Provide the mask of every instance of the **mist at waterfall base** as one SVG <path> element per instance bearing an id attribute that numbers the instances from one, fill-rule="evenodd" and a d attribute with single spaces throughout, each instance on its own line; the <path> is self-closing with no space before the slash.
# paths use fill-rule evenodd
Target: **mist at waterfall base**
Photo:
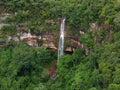
<path id="1" fill-rule="evenodd" d="M 60 35 L 58 48 L 58 63 L 60 58 L 63 54 L 64 52 L 64 35 L 65 23 L 65 19 L 63 19 L 61 24 L 60 31 Z"/>

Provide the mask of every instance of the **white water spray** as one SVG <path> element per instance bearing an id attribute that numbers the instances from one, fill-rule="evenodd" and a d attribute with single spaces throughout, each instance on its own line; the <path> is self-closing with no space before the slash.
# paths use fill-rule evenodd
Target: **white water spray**
<path id="1" fill-rule="evenodd" d="M 63 19 L 61 24 L 60 31 L 59 46 L 58 47 L 58 62 L 60 58 L 63 54 L 64 50 L 64 35 L 65 23 L 65 19 Z"/>

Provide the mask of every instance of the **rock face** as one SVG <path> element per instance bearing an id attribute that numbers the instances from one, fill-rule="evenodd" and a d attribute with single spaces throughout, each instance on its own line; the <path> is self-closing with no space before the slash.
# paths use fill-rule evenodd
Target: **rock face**
<path id="1" fill-rule="evenodd" d="M 58 40 L 57 39 L 59 38 L 54 37 L 54 36 L 51 32 L 47 31 L 42 32 L 39 36 L 35 35 L 31 35 L 31 33 L 30 32 L 26 33 L 20 33 L 20 41 L 23 41 L 27 43 L 28 45 L 36 47 L 41 46 L 43 46 L 49 49 L 57 51 Z M 76 48 L 80 47 L 83 48 L 83 45 L 77 38 L 73 37 L 67 37 L 66 35 L 67 40 L 65 40 L 65 44 L 66 44 L 65 49 L 64 51 L 69 52 L 73 52 Z M 15 41 L 19 41 L 18 38 L 19 37 L 12 37 L 11 39 Z M 66 43 L 67 42 L 67 45 Z"/>
<path id="2" fill-rule="evenodd" d="M 20 36 L 20 40 L 23 41 L 25 41 L 28 45 L 36 47 L 41 46 L 43 46 L 49 49 L 57 51 L 59 37 L 55 37 L 51 32 L 52 31 L 44 31 L 42 32 L 41 32 L 39 36 L 35 35 L 31 35 L 31 34 L 30 32 L 26 33 L 22 33 Z M 84 48 L 87 55 L 88 51 L 88 48 L 84 46 L 82 42 L 77 38 L 73 36 L 69 36 L 65 35 L 65 44 L 64 51 L 67 52 L 72 52 L 77 48 Z M 108 27 L 106 26 L 103 27 L 98 25 L 97 23 L 92 23 L 90 29 L 89 28 L 90 32 L 95 31 L 99 32 L 100 28 L 104 28 L 106 35 L 106 37 L 109 37 L 110 35 L 109 31 L 110 32 Z M 98 43 L 96 42 L 98 42 L 98 37 L 95 35 L 93 38 L 94 42 Z M 82 31 L 77 32 L 81 35 L 85 35 L 86 33 Z M 17 39 L 13 39 L 16 41 L 17 41 Z"/>
<path id="3" fill-rule="evenodd" d="M 72 52 L 77 48 L 82 48 L 83 46 L 81 42 L 80 42 L 78 38 L 72 36 L 70 37 L 66 37 L 65 44 L 65 51 L 68 52 Z M 67 43 L 66 44 L 66 42 L 67 42 Z"/>
<path id="4" fill-rule="evenodd" d="M 55 39 L 53 34 L 50 33 L 52 32 L 47 31 L 45 32 L 44 32 L 41 34 L 42 46 L 44 46 L 48 48 L 48 49 L 57 50 L 57 48 L 55 44 Z"/>
<path id="5" fill-rule="evenodd" d="M 29 29 L 28 31 L 28 28 L 26 28 L 28 24 L 29 23 L 26 22 L 22 23 L 18 23 L 20 24 L 16 25 L 18 34 L 13 36 L 9 36 L 7 40 L 8 43 L 10 40 L 17 41 L 21 41 L 25 42 L 29 45 L 34 47 L 43 46 L 47 48 L 52 50 L 57 51 L 58 47 L 59 35 L 57 34 L 58 35 L 54 35 L 53 36 L 52 31 L 48 30 L 47 31 L 43 31 L 38 35 L 32 35 Z M 76 38 L 72 36 L 70 37 L 71 36 L 67 36 L 67 32 L 65 29 L 65 44 L 64 51 L 67 52 L 73 52 L 76 48 L 81 47 L 83 48 L 83 44 Z M 4 20 L 8 17 L 10 17 L 15 16 L 7 13 L 3 13 L 0 17 L 0 20 Z M 56 24 L 54 23 L 61 24 L 58 22 L 54 22 L 51 20 L 49 21 L 45 21 L 48 23 L 49 23 Z M 5 25 L 11 25 L 9 24 L 5 24 L 1 22 L 0 24 L 0 28 L 1 28 Z M 85 33 L 83 32 L 79 32 L 83 34 Z M 2 43 L 1 46 L 3 45 Z"/>
<path id="6" fill-rule="evenodd" d="M 23 41 L 27 43 L 28 45 L 36 47 L 41 46 L 43 46 L 49 49 L 57 51 L 58 45 L 59 35 L 57 34 L 58 35 L 54 35 L 53 36 L 52 31 L 48 30 L 47 31 L 43 31 L 38 35 L 32 35 L 29 29 L 28 31 L 28 28 L 25 28 L 28 26 L 28 22 L 23 22 L 25 23 L 18 23 L 20 24 L 16 25 L 17 29 L 19 35 L 11 36 L 9 36 L 7 41 L 5 42 L 9 42 L 10 40 L 19 41 Z M 82 42 L 78 39 L 78 36 L 77 38 L 72 35 L 70 36 L 68 36 L 66 29 L 64 33 L 65 35 L 65 40 L 64 51 L 67 52 L 72 52 L 77 48 L 84 48 L 86 53 L 88 53 L 88 48 L 84 46 Z M 103 30 L 104 28 L 105 35 L 105 39 L 101 41 L 104 43 L 107 39 L 111 39 L 112 37 L 110 33 L 110 26 L 104 23 L 100 25 L 99 25 L 95 22 L 93 23 L 91 23 L 91 25 L 89 29 L 90 32 L 92 32 L 96 31 L 98 34 L 102 27 Z M 15 16 L 7 13 L 4 13 L 0 15 L 0 29 L 4 26 L 7 25 L 11 25 L 9 24 L 5 24 L 1 22 L 2 21 L 6 19 L 8 17 Z M 98 35 L 95 35 L 93 38 L 94 42 L 99 43 L 99 42 L 101 43 L 99 39 Z M 60 24 L 59 22 L 55 22 L 52 20 L 47 20 L 46 23 L 57 24 L 55 23 Z M 80 30 L 81 31 L 74 32 L 80 35 L 85 35 L 86 33 Z M 0 46 L 5 45 L 3 44 L 5 43 L 1 42 Z M 27 31 L 29 32 L 26 32 Z M 10 37 L 12 38 L 9 38 Z"/>
<path id="7" fill-rule="evenodd" d="M 18 37 L 18 35 L 14 36 L 11 36 L 11 38 L 8 37 L 8 41 L 12 40 L 17 41 L 21 41 L 25 42 L 29 45 L 34 47 L 43 46 L 51 50 L 57 51 L 59 36 L 57 37 L 54 36 L 51 31 L 44 31 L 42 32 L 38 35 L 33 35 L 30 33 L 30 29 L 29 32 L 20 32 Z M 67 52 L 72 52 L 77 48 L 84 48 L 84 49 L 87 55 L 88 51 L 88 48 L 84 46 L 82 42 L 77 38 L 73 36 L 67 36 L 66 32 L 65 34 L 65 42 L 64 51 Z M 100 28 L 102 28 L 95 23 L 94 23 L 92 24 L 91 25 L 91 26 L 89 30 L 91 31 L 89 32 L 95 31 L 99 31 Z M 110 36 L 109 29 L 108 30 L 107 26 L 104 26 L 104 28 L 107 28 L 106 31 L 106 37 L 109 37 Z M 98 37 L 95 35 L 93 39 L 95 43 L 96 42 L 97 44 L 98 40 Z M 86 33 L 82 31 L 77 32 L 81 35 L 85 35 Z M 3 45 L 2 43 L 1 46 Z"/>
<path id="8" fill-rule="evenodd" d="M 37 36 L 33 35 L 32 36 L 30 32 L 26 33 L 22 33 L 20 36 L 20 40 L 22 41 L 25 41 L 28 45 L 36 47 L 38 47 Z"/>
<path id="9" fill-rule="evenodd" d="M 112 35 L 111 34 L 110 27 L 107 23 L 106 25 L 104 22 L 100 25 L 99 25 L 96 23 L 92 23 L 89 30 L 91 31 L 89 32 L 94 32 L 95 30 L 96 34 L 95 36 L 94 34 L 94 39 L 93 37 L 94 42 L 98 43 L 102 43 L 106 42 L 108 40 L 112 40 Z M 100 39 L 98 36 L 98 33 L 102 30 L 103 30 L 104 36 L 103 40 L 100 41 L 102 42 L 100 42 L 99 38 Z M 101 36 L 103 36 L 102 34 Z"/>

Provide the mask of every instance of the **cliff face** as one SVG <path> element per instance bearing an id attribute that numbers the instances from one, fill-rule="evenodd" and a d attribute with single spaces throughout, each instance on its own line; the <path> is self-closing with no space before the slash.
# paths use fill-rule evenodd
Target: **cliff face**
<path id="1" fill-rule="evenodd" d="M 110 27 L 108 24 L 103 23 L 99 25 L 96 23 L 92 23 L 89 30 L 90 32 L 94 33 L 93 38 L 94 42 L 97 43 L 104 43 L 109 40 L 110 40 L 111 42 L 112 38 Z"/>
<path id="2" fill-rule="evenodd" d="M 43 46 L 49 49 L 57 51 L 59 39 L 59 34 L 58 32 L 55 36 L 50 30 L 43 31 L 38 35 L 32 35 L 29 29 L 28 31 L 28 28 L 26 28 L 28 25 L 28 23 L 19 23 L 18 25 L 14 25 L 17 27 L 17 33 L 18 35 L 9 36 L 7 41 L 6 39 L 6 43 L 7 42 L 11 40 L 18 41 L 22 41 L 27 43 L 28 45 L 36 47 L 41 46 Z M 104 24 L 99 25 L 96 23 L 92 23 L 89 29 L 89 32 L 95 32 L 95 35 L 93 37 L 94 42 L 97 43 L 103 43 L 107 40 L 109 39 L 110 41 L 112 38 L 112 37 L 110 33 L 110 26 L 106 24 L 102 23 Z M 74 32 L 77 33 L 78 37 L 77 37 L 73 35 L 68 35 L 68 33 L 66 29 L 65 31 L 65 41 L 64 48 L 65 52 L 72 52 L 77 48 L 84 48 L 87 54 L 88 52 L 88 48 L 80 41 L 79 36 L 84 35 L 88 34 L 84 32 L 80 30 L 81 31 Z M 1 21 L 4 21 L 7 17 L 11 17 L 11 14 L 5 13 L 6 14 L 1 14 L 0 19 L 1 23 L 0 21 L 0 30 L 3 26 L 8 25 L 12 25 L 10 24 L 6 24 Z M 102 29 L 105 30 L 101 33 L 104 35 L 102 39 L 100 41 L 100 37 L 98 36 L 103 36 L 98 32 L 101 32 Z M 0 45 L 0 46 L 4 45 L 3 42 Z M 50 21 L 48 22 L 52 22 L 54 21 Z"/>
<path id="3" fill-rule="evenodd" d="M 58 44 L 59 40 L 59 30 L 58 32 L 55 36 L 52 32 L 53 31 L 48 30 L 40 32 L 38 35 L 33 35 L 28 28 L 25 27 L 28 27 L 28 23 L 24 22 L 25 23 L 11 23 L 7 24 L 3 23 L 5 19 L 9 18 L 7 17 L 11 18 L 16 14 L 2 13 L 0 16 L 0 30 L 3 26 L 10 25 L 14 24 L 15 25 L 17 29 L 16 32 L 16 36 L 15 34 L 13 35 L 8 35 L 8 38 L 5 39 L 7 40 L 3 43 L 7 43 L 11 40 L 16 41 L 22 41 L 27 43 L 28 45 L 36 47 L 41 46 L 43 46 L 49 49 L 57 51 Z M 73 36 L 68 36 L 66 30 L 65 32 L 65 47 L 64 47 L 66 52 L 71 52 L 75 50 L 75 49 L 79 47 L 83 47 L 83 46 L 79 40 L 77 40 L 79 39 Z M 53 21 L 46 21 L 49 23 L 53 23 Z M 3 44 L 2 42 L 1 47 Z"/>
<path id="4" fill-rule="evenodd" d="M 49 49 L 57 51 L 55 50 L 57 50 L 59 37 L 55 37 L 52 33 L 48 31 L 45 31 L 41 33 L 42 34 L 38 36 L 36 35 L 32 35 L 29 33 L 23 34 L 20 36 L 20 40 L 23 41 L 24 41 L 29 45 L 36 47 L 41 46 L 43 46 Z M 79 47 L 83 47 L 82 43 L 76 38 L 74 37 L 65 37 L 65 51 L 67 52 L 71 52 L 75 50 L 75 49 Z"/>
<path id="5" fill-rule="evenodd" d="M 24 32 L 19 33 L 20 35 L 20 37 L 16 36 L 11 36 L 10 38 L 10 35 L 7 41 L 13 40 L 16 41 L 21 41 L 25 42 L 29 45 L 34 47 L 43 46 L 47 48 L 52 50 L 57 51 L 58 45 L 59 36 L 55 37 L 56 36 L 51 33 L 53 32 L 48 31 L 44 31 L 39 35 L 32 35 L 29 31 L 28 33 Z M 84 45 L 79 39 L 73 36 L 69 36 L 65 35 L 65 42 L 64 51 L 67 52 L 72 52 L 77 48 L 84 48 L 87 55 L 88 51 L 88 48 L 85 46 Z M 96 31 L 98 30 L 99 32 L 99 28 L 97 26 L 95 30 L 95 27 L 91 27 L 90 30 L 90 32 Z M 96 34 L 93 38 L 94 42 L 98 43 L 99 38 Z M 110 33 L 106 33 L 105 35 L 106 35 L 105 39 L 101 42 L 105 42 L 106 38 L 110 39 L 109 38 L 111 37 Z M 82 31 L 79 31 L 79 35 L 85 35 L 86 33 Z M 1 46 L 3 45 L 2 43 Z"/>

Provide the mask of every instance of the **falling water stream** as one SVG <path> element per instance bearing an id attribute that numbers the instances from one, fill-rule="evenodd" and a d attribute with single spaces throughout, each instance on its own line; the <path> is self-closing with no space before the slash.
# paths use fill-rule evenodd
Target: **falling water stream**
<path id="1" fill-rule="evenodd" d="M 63 19 L 61 24 L 60 31 L 60 35 L 58 48 L 58 63 L 60 58 L 63 54 L 64 48 L 64 35 L 65 23 L 65 19 Z"/>

